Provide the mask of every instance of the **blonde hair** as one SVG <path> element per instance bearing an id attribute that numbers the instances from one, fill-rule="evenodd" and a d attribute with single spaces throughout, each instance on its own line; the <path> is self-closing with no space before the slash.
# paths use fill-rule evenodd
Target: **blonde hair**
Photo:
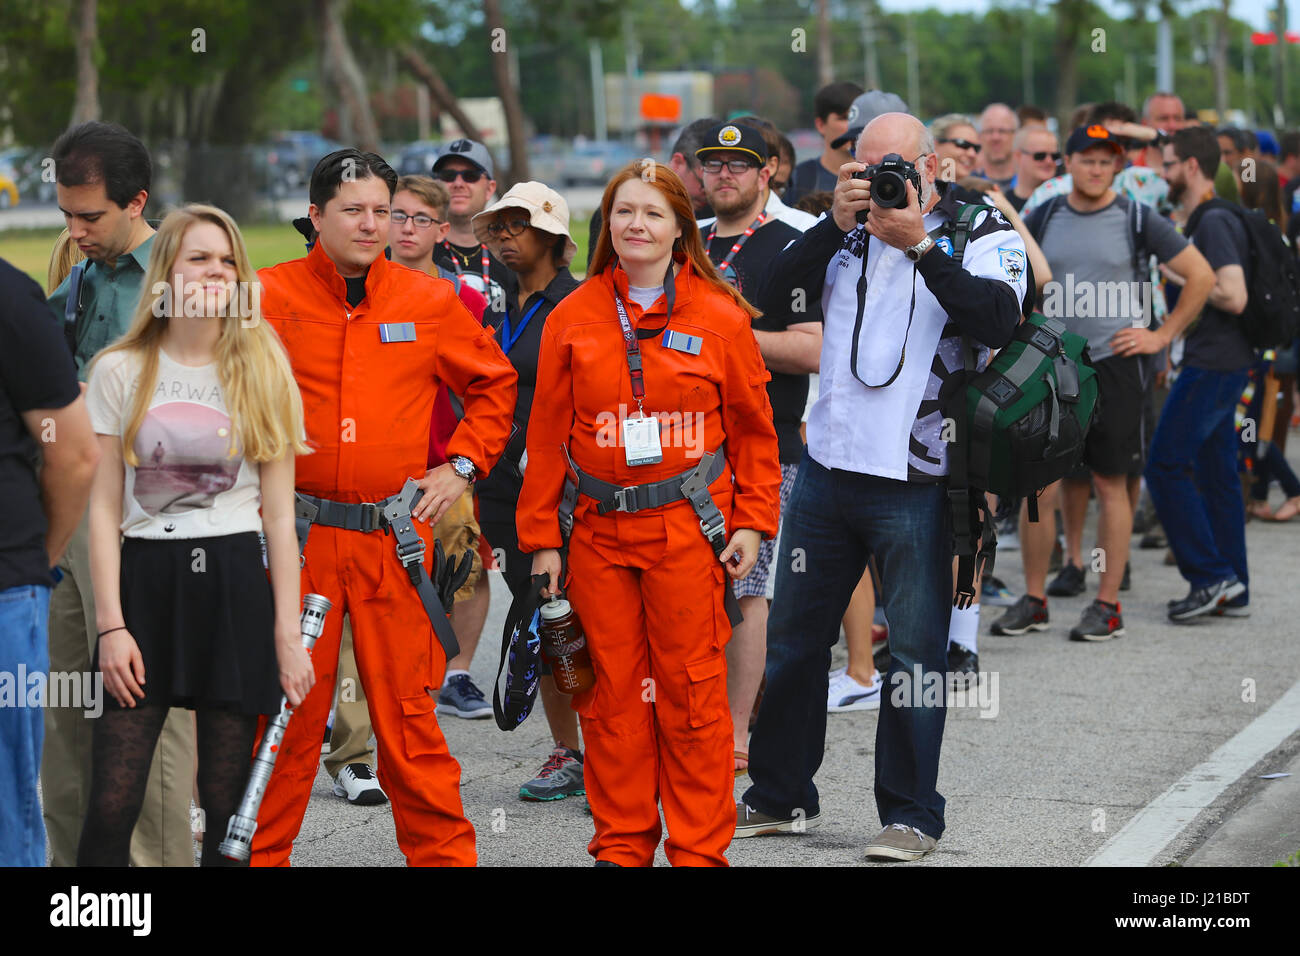
<path id="1" fill-rule="evenodd" d="M 273 328 L 259 314 L 257 281 L 238 227 L 227 213 L 210 205 L 190 204 L 167 215 L 154 237 L 141 297 L 127 333 L 96 357 L 124 351 L 141 361 L 134 396 L 127 412 L 122 437 L 124 460 L 134 467 L 140 463 L 133 446 L 148 409 L 158 377 L 160 345 L 172 312 L 180 313 L 183 307 L 170 281 L 185 233 L 198 223 L 213 223 L 227 234 L 235 260 L 237 289 L 251 289 L 251 295 L 230 295 L 215 350 L 218 378 L 232 422 L 230 456 L 240 452 L 251 462 L 275 461 L 291 453 L 304 454 L 311 451 L 304 442 L 302 400 L 284 347 Z"/>
<path id="2" fill-rule="evenodd" d="M 438 216 L 446 217 L 449 204 L 449 194 L 445 186 L 440 182 L 430 177 L 421 175 L 407 175 L 399 178 L 393 194 L 400 191 L 410 191 L 423 203 L 436 211 Z"/>
<path id="3" fill-rule="evenodd" d="M 66 278 L 75 264 L 85 259 L 84 254 L 71 238 L 69 229 L 65 228 L 57 238 L 50 258 L 47 276 L 47 295 L 52 294 Z"/>

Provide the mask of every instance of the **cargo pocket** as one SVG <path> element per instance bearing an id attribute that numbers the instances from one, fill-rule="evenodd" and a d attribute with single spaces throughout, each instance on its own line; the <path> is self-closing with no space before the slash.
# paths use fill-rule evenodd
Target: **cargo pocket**
<path id="1" fill-rule="evenodd" d="M 702 728 L 720 719 L 728 708 L 725 680 L 725 656 L 721 654 L 701 660 L 685 664 L 688 680 L 688 713 L 689 725 L 693 728 Z"/>
<path id="2" fill-rule="evenodd" d="M 446 747 L 436 720 L 436 702 L 426 690 L 420 696 L 400 697 L 404 749 L 406 756 L 412 758 L 423 755 L 443 753 Z"/>

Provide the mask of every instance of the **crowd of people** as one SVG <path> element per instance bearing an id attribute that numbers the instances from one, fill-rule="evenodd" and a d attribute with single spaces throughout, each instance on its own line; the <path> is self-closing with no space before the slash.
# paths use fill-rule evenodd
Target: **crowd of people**
<path id="1" fill-rule="evenodd" d="M 761 116 L 703 117 L 683 126 L 665 162 L 638 160 L 613 176 L 590 220 L 585 279 L 570 272 L 577 251 L 567 200 L 546 183 L 519 182 L 499 197 L 492 152 L 468 138 L 446 144 L 427 175 L 397 176 L 380 155 L 344 148 L 322 159 L 311 175 L 303 257 L 254 272 L 238 225 L 219 208 L 195 203 L 146 220 L 152 170 L 147 148 L 122 126 L 92 122 L 69 129 L 52 149 L 64 230 L 44 290 L 0 261 L 0 443 L 11 502 L 0 539 L 0 664 L 31 673 L 101 673 L 107 698 L 98 717 L 74 705 L 0 709 L 0 862 L 11 865 L 193 865 L 192 804 L 202 808 L 201 863 L 230 865 L 218 848 L 241 797 L 260 729 L 285 696 L 294 709 L 258 818 L 252 865 L 288 864 L 322 758 L 337 796 L 364 806 L 391 801 L 398 842 L 409 864 L 475 864 L 475 834 L 460 805 L 460 771 L 437 721 L 490 718 L 494 707 L 469 673 L 489 615 L 491 572 L 518 598 L 545 574 L 547 596 L 565 595 L 583 624 L 596 682 L 571 698 L 544 666 L 538 693 L 554 746 L 517 794 L 530 802 L 587 796 L 596 866 L 649 866 L 661 841 L 671 864 L 724 865 L 730 840 L 814 828 L 822 819 L 816 784 L 829 714 L 878 709 L 874 788 L 882 830 L 863 847 L 868 859 L 915 861 L 933 850 L 947 826 L 937 781 L 945 702 L 888 693 L 923 673 L 966 687 L 980 680 L 981 603 L 1004 608 L 986 629 L 999 637 L 1051 630 L 1048 600 L 1097 590 L 1068 637 L 1094 643 L 1125 634 L 1120 592 L 1135 588 L 1129 541 L 1167 550 L 1189 587 L 1167 605 L 1170 623 L 1250 614 L 1245 522 L 1300 514 L 1300 484 L 1284 459 L 1296 378 L 1297 342 L 1260 352 L 1241 330 L 1255 275 L 1244 209 L 1260 210 L 1282 236 L 1300 231 L 1300 137 L 1204 126 L 1172 95 L 1081 106 L 1059 134 L 1041 109 L 1000 104 L 921 122 L 897 95 L 838 82 L 813 98 L 821 154 L 798 164 L 788 137 Z M 970 605 L 960 601 L 945 402 L 974 366 L 982 369 L 1036 310 L 1085 338 L 1100 397 L 1077 469 L 1030 500 L 998 500 L 1002 551 L 1023 558 L 1024 594 L 985 574 Z M 333 604 L 309 658 L 297 618 L 307 592 Z M 898 160 L 907 173 L 901 202 L 874 196 L 871 169 Z M 960 259 L 953 257 L 954 225 L 974 205 Z M 1091 500 L 1097 500 L 1096 549 L 1084 537 Z M 849 663 L 828 671 L 842 634 Z"/>

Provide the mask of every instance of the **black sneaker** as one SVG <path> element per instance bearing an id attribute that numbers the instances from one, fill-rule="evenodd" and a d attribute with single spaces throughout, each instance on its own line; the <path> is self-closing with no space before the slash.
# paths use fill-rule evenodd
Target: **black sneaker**
<path id="1" fill-rule="evenodd" d="M 1086 590 L 1086 575 L 1084 571 L 1072 563 L 1067 563 L 1047 587 L 1047 595 L 1055 597 L 1071 597 L 1081 595 Z"/>
<path id="2" fill-rule="evenodd" d="M 1235 576 L 1203 588 L 1192 588 L 1186 597 L 1180 600 L 1171 602 L 1168 606 L 1168 616 L 1171 621 L 1178 622 L 1188 621 L 1200 616 L 1213 613 L 1222 605 L 1227 604 L 1245 593 L 1246 587 Z"/>
<path id="3" fill-rule="evenodd" d="M 1095 599 L 1085 608 L 1079 624 L 1070 631 L 1069 638 L 1074 641 L 1100 642 L 1124 635 L 1125 631 L 1119 605 L 1110 605 Z"/>
<path id="4" fill-rule="evenodd" d="M 1249 595 L 1244 593 L 1234 598 L 1219 604 L 1213 613 L 1217 616 L 1223 616 L 1239 618 L 1245 618 L 1250 617 Z"/>
<path id="5" fill-rule="evenodd" d="M 1049 628 L 1049 617 L 1046 602 L 1026 594 L 1022 597 L 996 620 L 991 627 L 991 632 L 996 635 L 1005 636 L 1018 636 L 1031 631 L 1043 631 Z"/>
<path id="6" fill-rule="evenodd" d="M 1123 576 L 1119 588 L 1120 591 L 1127 591 L 1131 590 L 1131 566 L 1130 562 L 1126 562 Z"/>
<path id="7" fill-rule="evenodd" d="M 956 643 L 949 644 L 947 657 L 948 677 L 949 682 L 958 687 L 969 687 L 978 683 L 979 675 L 979 658 L 976 652 Z"/>
<path id="8" fill-rule="evenodd" d="M 1167 547 L 1167 540 L 1161 528 L 1157 524 L 1154 529 L 1144 534 L 1139 543 L 1139 549 L 1146 550 L 1158 550 Z"/>

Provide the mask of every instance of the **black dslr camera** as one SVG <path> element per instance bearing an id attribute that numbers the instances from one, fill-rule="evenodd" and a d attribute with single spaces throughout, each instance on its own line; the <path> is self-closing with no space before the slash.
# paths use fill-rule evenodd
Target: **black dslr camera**
<path id="1" fill-rule="evenodd" d="M 896 208 L 904 206 L 907 200 L 906 184 L 910 179 L 919 195 L 921 188 L 921 178 L 915 166 L 894 152 L 884 156 L 882 161 L 854 174 L 855 178 L 871 181 L 871 198 L 874 205 L 886 208 Z M 868 214 L 866 209 L 858 212 L 856 218 L 859 223 L 866 223 Z"/>

